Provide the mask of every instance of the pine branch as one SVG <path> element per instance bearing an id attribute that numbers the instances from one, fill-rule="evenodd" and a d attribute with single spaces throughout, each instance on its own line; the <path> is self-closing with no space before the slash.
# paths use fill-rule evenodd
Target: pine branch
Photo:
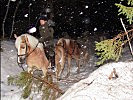
<path id="1" fill-rule="evenodd" d="M 133 21 L 132 18 L 133 20 L 133 7 L 128 7 L 121 4 L 115 4 L 118 8 L 119 6 L 119 11 L 118 9 L 119 14 L 118 15 L 122 14 L 125 15 L 128 20 L 126 21 L 129 21 L 130 25 Z"/>
<path id="2" fill-rule="evenodd" d="M 31 93 L 31 90 L 36 91 L 40 92 L 39 91 L 43 92 L 43 96 L 45 97 L 48 96 L 49 98 L 50 94 L 53 99 L 56 95 L 56 97 L 64 93 L 61 89 L 59 89 L 58 85 L 55 84 L 57 83 L 53 83 L 53 79 L 51 74 L 49 72 L 46 78 L 40 78 L 38 75 L 36 76 L 27 72 L 28 71 L 24 71 L 23 73 L 22 71 L 19 75 L 15 76 L 9 76 L 7 80 L 8 80 L 7 83 L 8 81 L 8 85 L 16 85 L 20 87 L 21 87 L 25 88 L 23 90 L 22 97 L 25 98 L 29 97 Z M 57 94 L 54 95 L 52 92 L 52 91 Z"/>
<path id="3" fill-rule="evenodd" d="M 128 3 L 126 4 L 133 6 L 133 0 L 128 0 Z"/>
<path id="4" fill-rule="evenodd" d="M 97 41 L 96 45 L 96 49 L 94 50 L 98 51 L 96 53 L 99 57 L 99 62 L 98 60 L 97 65 L 101 65 L 102 64 L 106 61 L 110 59 L 117 61 L 118 61 L 122 51 L 123 45 L 125 45 L 125 44 L 133 39 L 133 29 L 127 31 L 128 33 L 128 38 L 130 38 L 125 40 L 125 38 L 127 35 L 127 33 L 125 32 L 120 33 L 115 37 L 112 39 L 105 40 L 98 43 Z"/>
<path id="5" fill-rule="evenodd" d="M 33 78 L 37 79 L 42 82 L 46 84 L 51 88 L 62 94 L 65 93 L 60 89 L 53 83 L 52 84 L 45 80 L 43 80 L 40 78 L 33 75 L 32 74 Z"/>

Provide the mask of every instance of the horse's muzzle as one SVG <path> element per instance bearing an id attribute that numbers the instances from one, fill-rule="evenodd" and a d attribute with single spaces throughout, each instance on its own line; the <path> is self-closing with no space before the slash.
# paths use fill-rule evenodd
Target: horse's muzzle
<path id="1" fill-rule="evenodd" d="M 18 56 L 17 58 L 18 58 L 17 62 L 19 63 L 17 64 L 24 64 L 25 62 L 25 57 L 23 56 Z"/>

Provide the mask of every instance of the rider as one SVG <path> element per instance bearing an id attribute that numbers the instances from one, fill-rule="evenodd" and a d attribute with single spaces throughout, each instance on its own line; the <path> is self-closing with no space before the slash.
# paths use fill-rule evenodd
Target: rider
<path id="1" fill-rule="evenodd" d="M 48 21 L 46 16 L 42 15 L 44 16 L 41 16 L 39 22 L 40 22 L 39 31 L 41 38 L 39 40 L 40 42 L 44 42 L 45 44 L 49 43 L 48 44 L 50 43 L 50 46 L 53 42 L 53 37 L 54 31 L 52 27 L 50 26 L 49 25 L 47 21 Z"/>
<path id="2" fill-rule="evenodd" d="M 54 31 L 52 27 L 50 26 L 49 26 L 47 17 L 43 15 L 43 16 L 40 17 L 39 22 L 40 22 L 39 31 L 41 37 L 40 37 L 39 41 L 44 44 L 46 56 L 50 59 L 53 59 L 54 55 L 54 50 L 53 52 L 54 48 L 54 40 L 53 42 L 54 38 L 53 36 L 54 32 Z"/>

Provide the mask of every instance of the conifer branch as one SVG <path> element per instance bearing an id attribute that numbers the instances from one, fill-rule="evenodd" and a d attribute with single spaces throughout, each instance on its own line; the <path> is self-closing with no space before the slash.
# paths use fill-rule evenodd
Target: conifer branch
<path id="1" fill-rule="evenodd" d="M 40 78 L 33 75 L 32 74 L 33 78 L 37 79 L 42 82 L 46 84 L 51 88 L 57 91 L 62 94 L 64 93 L 62 90 L 55 86 L 55 84 L 52 84 L 45 80 L 43 80 Z"/>

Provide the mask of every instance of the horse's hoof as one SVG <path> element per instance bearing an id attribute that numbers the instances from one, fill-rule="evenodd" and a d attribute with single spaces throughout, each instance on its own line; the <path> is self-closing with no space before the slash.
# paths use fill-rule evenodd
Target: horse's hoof
<path id="1" fill-rule="evenodd" d="M 62 79 L 58 77 L 56 80 L 59 81 Z"/>
<path id="2" fill-rule="evenodd" d="M 78 75 L 80 72 L 80 70 L 77 70 Z"/>

